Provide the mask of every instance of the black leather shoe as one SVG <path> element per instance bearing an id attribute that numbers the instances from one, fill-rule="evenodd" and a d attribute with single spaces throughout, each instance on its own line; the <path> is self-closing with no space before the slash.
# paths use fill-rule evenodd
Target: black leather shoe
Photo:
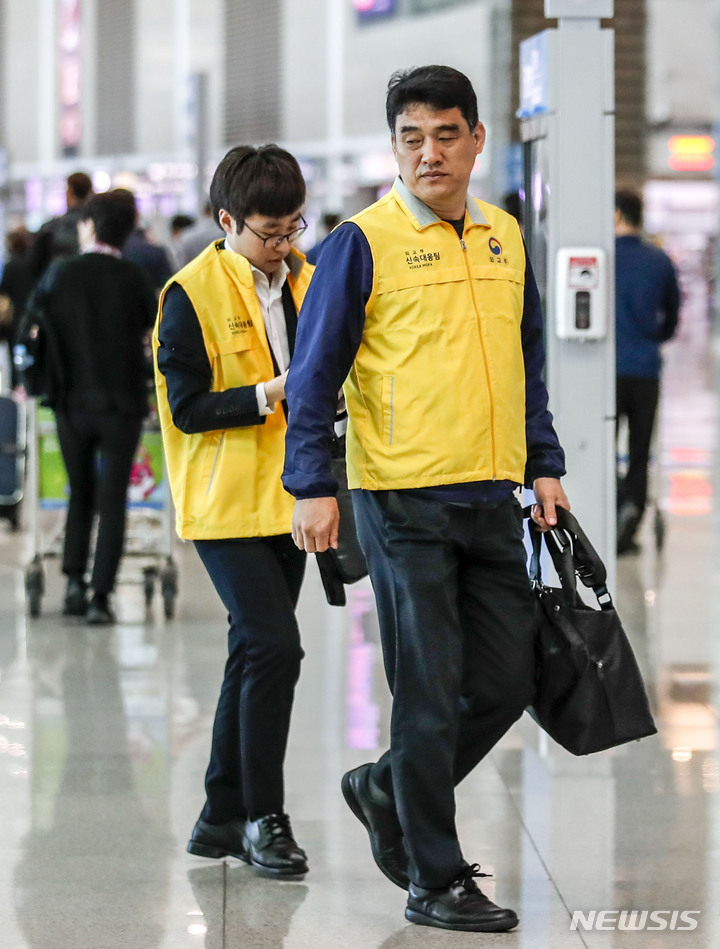
<path id="1" fill-rule="evenodd" d="M 369 776 L 372 763 L 367 763 L 345 774 L 341 783 L 342 793 L 349 807 L 368 832 L 373 857 L 379 869 L 393 883 L 406 891 L 410 883 L 408 872 L 408 857 L 404 844 L 402 829 L 394 807 L 373 797 L 369 781 Z"/>
<path id="2" fill-rule="evenodd" d="M 641 521 L 643 512 L 637 505 L 631 502 L 624 502 L 620 507 L 617 518 L 617 530 L 616 534 L 617 554 L 622 555 L 628 553 L 635 552 L 639 549 L 636 544 L 634 538 Z"/>
<path id="3" fill-rule="evenodd" d="M 270 814 L 253 821 L 247 821 L 245 828 L 245 845 L 249 855 L 249 862 L 255 867 L 272 875 L 285 876 L 299 876 L 308 872 L 307 856 L 294 839 L 288 814 Z"/>
<path id="4" fill-rule="evenodd" d="M 199 856 L 216 859 L 231 855 L 249 864 L 250 858 L 245 845 L 244 835 L 245 829 L 245 820 L 238 819 L 219 825 L 211 824 L 200 818 L 195 826 L 187 846 L 187 852 Z"/>
<path id="5" fill-rule="evenodd" d="M 518 926 L 518 917 L 513 910 L 501 908 L 488 899 L 478 888 L 473 878 L 488 875 L 480 873 L 480 865 L 475 864 L 464 868 L 448 887 L 436 889 L 425 889 L 411 882 L 405 917 L 415 924 L 452 930 L 478 932 L 504 932 Z"/>
<path id="6" fill-rule="evenodd" d="M 73 576 L 68 577 L 63 609 L 63 614 L 71 616 L 85 616 L 88 605 L 87 601 L 86 584 L 81 578 Z"/>
<path id="7" fill-rule="evenodd" d="M 115 623 L 116 619 L 114 613 L 110 607 L 107 595 L 95 594 L 88 605 L 86 614 L 86 622 L 90 625 L 109 625 Z"/>

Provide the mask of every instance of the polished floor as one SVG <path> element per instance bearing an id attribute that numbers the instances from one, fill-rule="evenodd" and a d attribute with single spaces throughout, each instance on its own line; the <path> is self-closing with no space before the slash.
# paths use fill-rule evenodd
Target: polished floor
<path id="1" fill-rule="evenodd" d="M 514 933 L 494 936 L 450 933 L 413 926 L 404 920 L 404 894 L 381 877 L 371 860 L 365 832 L 343 803 L 338 784 L 343 771 L 376 756 L 387 744 L 389 700 L 382 672 L 372 594 L 363 583 L 352 589 L 347 610 L 326 606 L 313 564 L 299 606 L 306 656 L 298 692 L 287 765 L 288 806 L 298 838 L 309 854 L 311 871 L 303 882 L 268 881 L 237 860 L 219 862 L 188 856 L 184 847 L 200 807 L 213 710 L 223 669 L 225 626 L 221 608 L 191 546 L 177 545 L 181 584 L 176 618 L 166 622 L 159 602 L 147 614 L 140 586 L 124 583 L 117 596 L 118 625 L 94 630 L 60 616 L 61 586 L 56 562 L 47 562 L 48 585 L 40 619 L 26 617 L 22 571 L 28 540 L 0 527 L 0 946 L 4 949 L 386 949 L 481 946 L 514 949 L 650 949 L 720 947 L 720 760 L 718 756 L 720 640 L 720 548 L 718 526 L 718 386 L 704 303 L 689 294 L 679 339 L 668 347 L 660 439 L 652 489 L 665 530 L 664 550 L 657 552 L 653 511 L 644 528 L 642 553 L 619 561 L 617 602 L 646 674 L 660 726 L 659 737 L 586 759 L 575 759 L 547 741 L 526 716 L 458 791 L 459 827 L 466 857 L 494 875 L 484 888 L 501 903 L 516 908 L 522 922 Z"/>

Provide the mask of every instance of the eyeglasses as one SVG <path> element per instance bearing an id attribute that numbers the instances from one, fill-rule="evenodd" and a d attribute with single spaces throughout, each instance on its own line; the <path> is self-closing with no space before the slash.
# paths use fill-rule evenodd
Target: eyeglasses
<path id="1" fill-rule="evenodd" d="M 302 225 L 288 234 L 264 236 L 256 231 L 245 221 L 242 222 L 243 226 L 248 228 L 258 239 L 262 241 L 264 247 L 267 247 L 269 242 L 271 248 L 279 248 L 284 241 L 288 241 L 289 245 L 293 243 L 307 230 L 308 226 L 301 214 L 300 218 Z"/>

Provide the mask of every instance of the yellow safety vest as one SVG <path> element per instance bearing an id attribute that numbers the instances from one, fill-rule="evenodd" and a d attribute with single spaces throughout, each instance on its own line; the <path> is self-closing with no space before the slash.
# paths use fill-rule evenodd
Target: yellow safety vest
<path id="1" fill-rule="evenodd" d="M 524 361 L 521 340 L 525 269 L 525 251 L 517 222 L 509 214 L 484 202 L 468 199 L 462 243 L 452 225 L 440 219 L 398 179 L 389 194 L 351 219 L 366 236 L 373 256 L 374 278 L 361 345 L 344 388 L 350 421 L 347 442 L 349 486 L 372 490 L 414 488 L 492 479 L 523 482 L 526 458 Z"/>
<path id="2" fill-rule="evenodd" d="M 153 340 L 158 407 L 170 485 L 176 512 L 176 528 L 180 537 L 190 539 L 214 539 L 271 536 L 290 532 L 294 500 L 281 487 L 286 420 L 280 405 L 262 424 L 186 435 L 174 425 L 168 401 L 166 381 L 157 366 L 158 334 L 163 312 L 164 295 L 173 281 L 184 288 L 197 314 L 213 376 L 212 392 L 269 381 L 274 375 L 271 352 L 249 260 L 226 248 L 219 242 L 214 243 L 175 275 L 162 292 Z M 291 271 L 287 278 L 297 310 L 301 305 L 314 268 L 304 262 L 304 257 L 293 250 L 287 260 Z"/>

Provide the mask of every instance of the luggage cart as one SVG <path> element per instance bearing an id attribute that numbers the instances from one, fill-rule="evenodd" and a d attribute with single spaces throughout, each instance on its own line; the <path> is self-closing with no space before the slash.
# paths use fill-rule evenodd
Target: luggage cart
<path id="1" fill-rule="evenodd" d="M 178 569 L 172 554 L 173 531 L 168 484 L 160 431 L 156 416 L 151 415 L 144 425 L 128 489 L 127 524 L 123 557 L 117 579 L 118 584 L 137 583 L 142 585 L 146 608 L 150 611 L 156 590 L 159 586 L 165 618 L 174 618 L 178 586 Z M 53 412 L 31 399 L 28 403 L 28 444 L 26 524 L 31 544 L 30 560 L 25 572 L 25 587 L 30 617 L 40 617 L 45 587 L 45 560 L 62 555 L 64 515 L 67 508 L 68 488 Z"/>

